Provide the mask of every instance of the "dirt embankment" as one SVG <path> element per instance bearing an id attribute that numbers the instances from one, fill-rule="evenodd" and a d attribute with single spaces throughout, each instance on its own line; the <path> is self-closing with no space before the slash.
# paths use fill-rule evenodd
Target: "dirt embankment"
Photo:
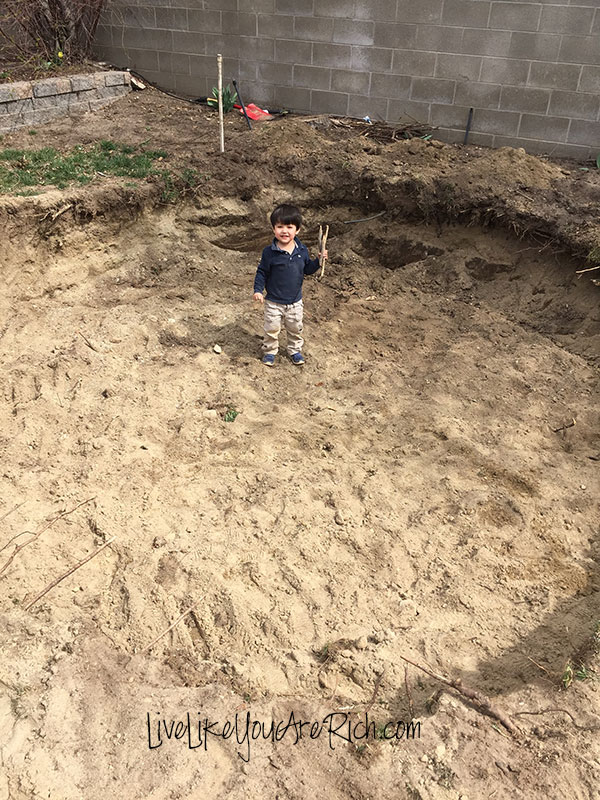
<path id="1" fill-rule="evenodd" d="M 576 272 L 598 241 L 598 175 L 510 150 L 491 152 L 418 141 L 381 145 L 288 118 L 246 133 L 240 120 L 228 121 L 226 156 L 215 153 L 215 122 L 202 110 L 153 94 L 136 95 L 76 125 L 66 121 L 37 133 L 35 146 L 58 141 L 64 147 L 105 139 L 157 145 L 172 153 L 168 164 L 197 172 L 185 203 L 165 204 L 159 181 L 136 187 L 99 178 L 90 188 L 1 200 L 0 216 L 8 242 L 3 263 L 0 521 L 3 647 L 0 662 L 3 773 L 0 798 L 101 798 L 300 797 L 324 789 L 331 797 L 496 798 L 594 797 L 599 778 L 597 621 L 600 617 L 598 558 L 598 358 L 600 351 L 599 288 Z M 251 286 L 269 209 L 280 199 L 295 199 L 307 212 L 302 238 L 314 250 L 319 222 L 330 223 L 330 259 L 323 278 L 305 283 L 307 365 L 299 370 L 281 356 L 271 372 L 259 363 L 261 316 L 251 302 Z M 206 748 L 190 749 L 187 738 L 171 740 L 158 721 L 187 718 L 218 722 L 234 719 L 313 720 L 344 713 L 353 725 L 371 716 L 374 736 L 349 742 L 325 729 L 318 739 L 239 742 L 208 737 Z M 520 731 L 514 739 L 501 722 L 404 661 L 403 656 L 482 693 Z M 384 740 L 386 722 L 420 721 L 421 738 Z M 115 536 L 114 541 L 30 606 L 40 591 Z M 173 630 L 147 647 L 187 610 Z M 23 145 L 25 132 L 5 144 Z"/>

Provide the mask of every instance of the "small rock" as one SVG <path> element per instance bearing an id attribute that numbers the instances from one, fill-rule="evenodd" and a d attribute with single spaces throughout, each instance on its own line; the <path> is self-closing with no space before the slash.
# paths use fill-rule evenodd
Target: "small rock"
<path id="1" fill-rule="evenodd" d="M 444 743 L 441 743 L 436 747 L 435 752 L 436 759 L 441 760 L 445 754 L 446 750 L 446 747 Z"/>
<path id="2" fill-rule="evenodd" d="M 337 525 L 343 525 L 345 524 L 345 520 L 343 516 L 339 510 L 335 513 L 334 519 Z"/>
<path id="3" fill-rule="evenodd" d="M 366 636 L 361 636 L 356 640 L 355 644 L 356 648 L 360 650 L 364 650 L 368 645 L 368 640 Z"/>
<path id="4" fill-rule="evenodd" d="M 429 759 L 428 758 L 427 754 L 423 754 L 420 759 L 421 762 L 423 763 L 427 763 Z"/>
<path id="5" fill-rule="evenodd" d="M 218 414 L 217 410 L 213 409 L 205 409 L 203 412 L 203 417 L 210 419 L 217 418 Z"/>
<path id="6" fill-rule="evenodd" d="M 345 650 L 340 651 L 340 656 L 341 656 L 345 658 L 352 658 L 352 654 L 353 655 L 351 651 L 347 649 L 343 649 Z"/>
<path id="7" fill-rule="evenodd" d="M 153 541 L 153 548 L 157 549 L 163 547 L 167 544 L 166 539 L 160 536 L 156 536 Z"/>
<path id="8" fill-rule="evenodd" d="M 215 344 L 213 348 L 213 351 L 218 354 L 219 354 L 222 352 L 222 348 L 217 344 Z"/>

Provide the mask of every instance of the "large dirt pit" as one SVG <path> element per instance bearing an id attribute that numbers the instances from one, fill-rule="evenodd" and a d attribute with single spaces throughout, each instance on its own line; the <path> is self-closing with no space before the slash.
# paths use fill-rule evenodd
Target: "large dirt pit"
<path id="1" fill-rule="evenodd" d="M 391 211 L 365 221 L 365 204 L 327 204 L 305 192 L 306 223 L 300 237 L 314 250 L 319 222 L 332 226 L 325 276 L 305 281 L 306 366 L 297 369 L 281 354 L 273 371 L 259 363 L 262 314 L 251 302 L 252 282 L 273 202 L 293 196 L 296 187 L 266 186 L 251 200 L 197 196 L 194 202 L 78 222 L 57 214 L 42 232 L 15 225 L 3 259 L 0 541 L 3 593 L 0 717 L 3 734 L 0 799 L 301 798 L 321 790 L 334 798 L 593 798 L 600 779 L 598 518 L 600 289 L 575 274 L 582 261 L 499 229 L 419 223 Z M 317 739 L 291 726 L 280 742 L 243 738 L 246 719 L 288 724 L 291 712 L 301 721 L 329 720 Z M 219 730 L 238 715 L 239 738 L 197 737 L 197 720 L 209 719 Z M 44 588 L 114 537 L 109 545 L 28 608 Z M 412 720 L 419 735 L 384 738 L 399 726 Z M 488 698 L 492 712 L 459 693 L 462 686 Z M 404 659 L 462 685 L 454 690 Z M 169 726 L 190 714 L 192 733 Z M 365 713 L 374 725 L 364 734 Z"/>

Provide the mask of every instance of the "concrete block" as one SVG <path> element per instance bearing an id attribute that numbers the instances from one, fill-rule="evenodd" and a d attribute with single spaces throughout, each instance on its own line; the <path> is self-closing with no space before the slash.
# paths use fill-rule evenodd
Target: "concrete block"
<path id="1" fill-rule="evenodd" d="M 224 58 L 238 58 L 240 51 L 240 43 L 242 39 L 251 39 L 254 37 L 242 37 L 234 35 L 205 34 L 205 54 L 212 55 L 216 58 L 216 54 L 221 53 Z M 258 42 L 265 40 L 255 39 Z"/>
<path id="2" fill-rule="evenodd" d="M 570 122 L 569 118 L 563 118 L 551 116 L 546 116 L 530 114 L 522 114 L 521 121 L 518 135 L 525 138 L 550 140 L 556 142 L 565 142 Z"/>
<path id="3" fill-rule="evenodd" d="M 577 36 L 563 35 L 559 53 L 559 60 L 572 63 L 598 65 L 600 46 L 597 35 L 583 36 Z"/>
<path id="4" fill-rule="evenodd" d="M 435 138 L 448 143 L 457 143 L 462 144 L 464 140 L 464 130 L 456 130 L 452 128 L 440 127 L 435 133 Z M 493 147 L 494 136 L 481 133 L 471 133 L 469 136 L 469 145 L 484 147 Z"/>
<path id="5" fill-rule="evenodd" d="M 129 73 L 123 72 L 113 72 L 115 71 L 106 73 L 105 78 L 105 86 L 123 86 L 130 83 L 130 77 Z"/>
<path id="6" fill-rule="evenodd" d="M 238 0 L 201 0 L 203 7 L 208 10 L 229 11 L 236 11 L 238 8 Z M 180 2 L 180 0 L 162 0 L 162 2 L 168 5 L 174 4 L 176 2 Z M 146 2 L 146 0 L 138 0 L 138 2 Z M 151 1 L 156 5 L 156 0 Z"/>
<path id="7" fill-rule="evenodd" d="M 309 42 L 293 40 L 275 39 L 275 55 L 274 60 L 277 62 L 287 63 L 310 64 L 312 56 L 312 44 Z"/>
<path id="8" fill-rule="evenodd" d="M 377 73 L 371 74 L 371 86 L 370 93 L 372 97 L 389 98 L 397 98 L 408 99 L 409 97 L 412 79 L 408 76 L 400 76 Z"/>
<path id="9" fill-rule="evenodd" d="M 25 99 L 29 98 L 33 96 L 33 88 L 31 82 L 14 82 L 16 83 L 0 84 L 0 103 Z"/>
<path id="10" fill-rule="evenodd" d="M 443 25 L 474 28 L 487 28 L 490 11 L 491 3 L 483 0 L 445 0 L 441 20 Z"/>
<path id="11" fill-rule="evenodd" d="M 511 58 L 519 58 L 543 61 L 557 61 L 560 47 L 561 36 L 543 33 L 512 33 L 511 38 L 510 45 L 504 54 Z"/>
<path id="12" fill-rule="evenodd" d="M 498 108 L 500 100 L 501 86 L 499 85 L 468 82 L 462 83 L 456 83 L 455 103 L 480 109 L 484 108 L 489 109 Z"/>
<path id="13" fill-rule="evenodd" d="M 259 62 L 258 69 L 258 83 L 275 84 L 283 86 L 292 86 L 292 80 L 293 68 L 291 64 L 283 64 L 263 62 Z"/>
<path id="14" fill-rule="evenodd" d="M 390 98 L 388 102 L 388 110 L 387 119 L 392 121 L 405 122 L 412 120 L 425 124 L 429 124 L 430 105 L 428 103 L 411 101 L 404 99 L 397 99 Z"/>
<path id="15" fill-rule="evenodd" d="M 454 104 L 451 105 L 431 103 L 429 122 L 432 126 L 441 126 L 461 129 L 465 129 L 468 121 L 469 107 L 462 106 Z M 475 115 L 479 110 L 474 113 L 473 119 L 475 119 Z"/>
<path id="16" fill-rule="evenodd" d="M 498 29 L 514 31 L 537 31 L 542 7 L 540 3 L 520 2 L 493 2 L 489 20 L 489 27 L 492 29 Z"/>
<path id="17" fill-rule="evenodd" d="M 73 92 L 92 90 L 96 88 L 96 83 L 93 75 L 83 74 L 85 75 L 75 75 L 70 78 L 71 88 Z"/>
<path id="18" fill-rule="evenodd" d="M 600 8 L 596 9 L 595 16 L 595 18 L 592 26 L 591 31 L 592 34 L 596 34 L 600 33 Z"/>
<path id="19" fill-rule="evenodd" d="M 479 108 L 474 111 L 472 126 L 474 131 L 496 135 L 505 135 L 509 136 L 516 135 L 518 130 L 520 118 L 520 114 L 516 112 L 510 112 L 494 110 L 484 110 Z"/>
<path id="20" fill-rule="evenodd" d="M 266 108 L 273 105 L 274 99 L 274 95 L 276 86 L 259 82 L 255 83 L 250 82 L 244 86 L 244 97 L 248 99 L 248 102 L 254 102 L 260 106 Z"/>
<path id="21" fill-rule="evenodd" d="M 171 87 L 167 86 L 167 88 L 171 88 L 178 93 L 194 97 L 206 96 L 212 94 L 212 88 L 217 82 L 216 77 L 207 78 L 193 73 L 190 75 L 179 74 L 171 76 Z M 201 58 L 196 56 L 190 56 L 191 63 L 196 58 Z M 162 80 L 165 80 L 164 75 Z"/>
<path id="22" fill-rule="evenodd" d="M 112 8 L 111 18 L 114 23 L 130 27 L 147 29 L 156 27 L 156 17 L 155 10 L 162 11 L 162 8 L 155 8 L 161 4 L 153 2 L 153 6 L 147 7 L 137 4 L 138 5 L 130 4 Z"/>
<path id="23" fill-rule="evenodd" d="M 327 90 L 331 90 L 331 69 L 327 68 L 297 65 L 293 66 L 293 85 L 310 89 Z"/>
<path id="24" fill-rule="evenodd" d="M 578 5 L 578 7 L 570 6 L 542 6 L 542 11 L 539 28 L 540 32 L 547 32 L 571 34 L 590 34 L 594 15 L 594 8 L 590 7 L 583 7 Z"/>
<path id="25" fill-rule="evenodd" d="M 472 29 L 465 29 L 463 35 L 461 45 L 461 52 L 474 55 L 495 56 L 505 56 L 511 44 L 511 33 L 508 31 L 495 31 Z"/>
<path id="26" fill-rule="evenodd" d="M 158 52 L 145 50 L 132 49 L 127 52 L 129 59 L 129 63 L 131 64 L 131 68 L 144 74 L 144 76 L 149 80 L 153 80 L 148 73 L 152 71 L 158 72 Z"/>
<path id="27" fill-rule="evenodd" d="M 294 29 L 294 17 L 290 15 L 259 14 L 257 20 L 257 30 L 258 36 L 289 39 L 294 38 L 295 34 Z M 297 18 L 303 20 L 307 18 Z M 306 38 L 300 36 L 296 38 Z"/>
<path id="28" fill-rule="evenodd" d="M 249 13 L 229 12 L 223 12 L 221 16 L 222 26 L 222 32 L 225 34 L 231 34 L 249 36 L 257 36 L 257 15 Z"/>
<path id="29" fill-rule="evenodd" d="M 482 58 L 478 56 L 459 55 L 438 53 L 437 55 L 434 74 L 437 77 L 449 78 L 461 81 L 478 81 L 482 62 Z"/>
<path id="30" fill-rule="evenodd" d="M 172 50 L 175 37 L 183 37 L 191 35 L 182 31 L 173 31 L 166 29 L 148 29 L 125 27 L 123 31 L 123 37 L 122 42 L 125 49 L 135 48 L 141 50 Z"/>
<path id="31" fill-rule="evenodd" d="M 383 48 L 352 46 L 351 69 L 360 71 L 375 72 L 390 72 L 392 67 L 393 50 Z"/>
<path id="32" fill-rule="evenodd" d="M 222 29 L 221 26 L 221 15 L 219 11 L 211 10 L 204 10 L 188 9 L 188 28 L 189 32 L 206 33 L 220 33 Z"/>
<path id="33" fill-rule="evenodd" d="M 314 0 L 314 17 L 332 17 L 353 18 L 355 11 L 355 0 Z M 311 7 L 312 14 L 312 2 L 307 2 L 307 6 Z M 295 5 L 294 0 L 291 4 Z"/>
<path id="34" fill-rule="evenodd" d="M 294 17 L 294 37 L 300 39 L 312 42 L 316 42 L 333 41 L 333 36 L 334 20 L 331 18 L 322 18 Z"/>
<path id="35" fill-rule="evenodd" d="M 541 62 L 531 62 L 531 67 L 528 80 L 528 85 L 533 87 L 548 88 L 553 88 L 567 90 L 577 90 L 581 69 L 580 65 L 561 64 Z"/>
<path id="36" fill-rule="evenodd" d="M 406 23 L 436 23 L 441 21 L 442 8 L 443 4 L 438 0 L 398 0 L 396 19 L 397 22 Z"/>
<path id="37" fill-rule="evenodd" d="M 166 72 L 175 74 L 188 75 L 190 74 L 190 56 L 187 54 L 158 52 L 158 66 L 159 72 Z"/>
<path id="38" fill-rule="evenodd" d="M 501 91 L 500 104 L 500 110 L 527 112 L 545 114 L 549 105 L 550 95 L 550 91 L 545 89 L 537 89 L 508 87 L 504 86 Z"/>
<path id="39" fill-rule="evenodd" d="M 109 105 L 115 98 L 98 98 L 90 101 L 90 111 L 96 111 Z"/>
<path id="40" fill-rule="evenodd" d="M 514 86 L 526 86 L 529 73 L 530 62 L 527 60 L 523 60 L 499 58 L 484 58 L 483 60 L 480 78 L 481 82 L 499 83 Z"/>
<path id="41" fill-rule="evenodd" d="M 106 45 L 112 45 L 112 34 L 113 28 L 109 25 L 98 25 L 96 31 L 94 39 L 94 49 L 99 46 Z"/>
<path id="42" fill-rule="evenodd" d="M 410 99 L 423 102 L 436 103 L 452 103 L 456 86 L 456 82 L 451 80 L 432 78 L 423 78 L 420 77 L 412 79 Z"/>
<path id="43" fill-rule="evenodd" d="M 348 20 L 337 18 L 334 22 L 333 41 L 339 43 L 362 45 L 374 45 L 374 23 L 367 21 Z"/>
<path id="44" fill-rule="evenodd" d="M 416 38 L 417 26 L 415 25 L 396 23 L 376 23 L 374 31 L 374 45 L 381 47 L 403 49 L 410 49 L 415 47 L 416 43 Z"/>
<path id="45" fill-rule="evenodd" d="M 319 91 L 311 91 L 311 112 L 319 114 L 319 113 L 345 115 L 348 113 L 348 106 L 349 96 L 343 93 L 339 93 Z"/>
<path id="46" fill-rule="evenodd" d="M 596 95 L 556 90 L 552 92 L 548 113 L 552 115 L 568 117 L 574 119 L 582 119 L 597 120 L 600 109 L 600 96 Z M 599 124 L 599 134 L 600 132 L 600 122 Z"/>
<path id="47" fill-rule="evenodd" d="M 395 19 L 397 4 L 397 0 L 356 0 L 356 4 L 354 14 L 355 18 L 359 20 L 386 21 Z"/>
<path id="48" fill-rule="evenodd" d="M 67 93 L 71 92 L 71 84 L 69 78 L 56 78 L 37 82 L 33 84 L 33 93 L 34 97 L 40 97 Z"/>
<path id="49" fill-rule="evenodd" d="M 263 14 L 273 14 L 275 10 L 275 0 L 238 0 L 238 10 L 241 12 L 251 12 Z"/>
<path id="50" fill-rule="evenodd" d="M 348 113 L 350 116 L 362 119 L 363 117 L 368 116 L 372 119 L 387 119 L 388 100 L 384 98 L 374 98 L 369 96 L 350 93 L 349 98 Z"/>
<path id="51" fill-rule="evenodd" d="M 313 0 L 276 0 L 275 9 L 275 13 L 288 14 L 298 16 L 313 16 Z"/>
<path id="52" fill-rule="evenodd" d="M 156 20 L 155 27 L 159 29 L 170 30 L 189 30 L 188 25 L 188 8 L 170 8 L 155 8 L 154 11 Z M 145 28 L 149 27 L 147 24 L 140 27 Z M 140 8 L 138 10 L 142 11 L 144 9 Z M 153 9 L 147 9 L 148 12 Z"/>
<path id="53" fill-rule="evenodd" d="M 392 71 L 394 74 L 429 77 L 434 75 L 436 59 L 436 54 L 426 52 L 407 50 L 394 50 L 392 66 Z"/>
<path id="54" fill-rule="evenodd" d="M 335 92 L 344 92 L 350 94 L 365 95 L 369 93 L 370 79 L 370 73 L 359 72 L 348 70 L 332 70 L 331 77 L 331 90 Z"/>
<path id="55" fill-rule="evenodd" d="M 352 48 L 348 45 L 319 43 L 315 42 L 313 45 L 313 56 L 312 61 L 314 66 L 322 66 L 340 69 L 347 69 L 351 68 L 352 60 Z"/>
<path id="56" fill-rule="evenodd" d="M 278 107 L 282 107 L 293 111 L 302 112 L 306 112 L 310 111 L 310 89 L 294 88 L 275 86 L 274 89 L 274 104 Z"/>
<path id="57" fill-rule="evenodd" d="M 238 55 L 241 60 L 246 59 L 256 61 L 273 61 L 274 57 L 275 43 L 274 39 L 268 38 L 239 37 L 238 44 Z"/>
<path id="58" fill-rule="evenodd" d="M 59 95 L 47 96 L 33 99 L 33 110 L 37 111 L 40 110 L 46 110 L 52 108 L 63 110 L 68 108 L 72 94 L 63 94 Z"/>
<path id="59" fill-rule="evenodd" d="M 257 77 L 258 63 L 254 62 L 250 62 L 242 59 L 239 64 L 238 73 L 240 81 L 248 81 L 257 82 Z"/>
<path id="60" fill-rule="evenodd" d="M 436 52 L 461 53 L 462 51 L 463 29 L 434 25 L 417 25 L 415 48 L 419 50 L 428 50 Z"/>
<path id="61" fill-rule="evenodd" d="M 583 92 L 600 93 L 600 66 L 583 66 L 578 87 L 578 90 Z"/>

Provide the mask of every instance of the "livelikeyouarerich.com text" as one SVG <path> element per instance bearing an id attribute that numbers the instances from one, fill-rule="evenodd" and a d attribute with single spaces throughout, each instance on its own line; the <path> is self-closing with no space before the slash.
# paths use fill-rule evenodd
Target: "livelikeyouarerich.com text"
<path id="1" fill-rule="evenodd" d="M 322 720 L 303 720 L 292 711 L 287 719 L 268 722 L 252 719 L 249 711 L 242 715 L 236 713 L 234 718 L 221 723 L 201 716 L 202 712 L 187 712 L 183 718 L 167 719 L 158 712 L 146 714 L 148 744 L 149 750 L 156 750 L 171 740 L 179 741 L 190 750 L 208 750 L 210 739 L 232 740 L 237 746 L 237 754 L 245 763 L 250 761 L 252 743 L 260 739 L 277 743 L 286 739 L 294 744 L 304 739 L 325 741 L 333 751 L 342 742 L 358 744 L 370 740 L 402 740 L 421 739 L 421 722 L 392 721 L 382 724 L 370 719 L 368 713 L 360 716 L 339 712 L 328 713 Z"/>

